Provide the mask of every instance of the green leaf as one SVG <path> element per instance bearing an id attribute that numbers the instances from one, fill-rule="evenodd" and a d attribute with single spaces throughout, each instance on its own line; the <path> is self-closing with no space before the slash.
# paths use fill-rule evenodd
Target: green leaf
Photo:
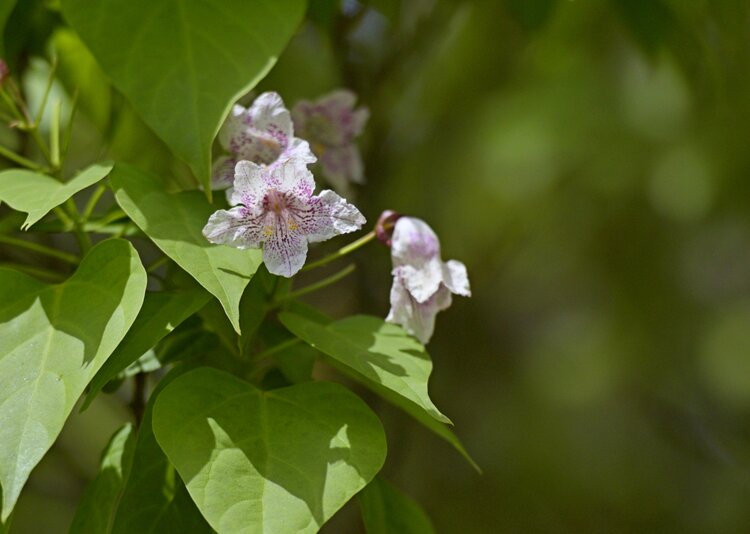
<path id="1" fill-rule="evenodd" d="M 160 0 L 104 0 L 92 3 L 88 0 L 62 0 L 63 14 L 83 40 L 117 89 L 125 95 L 144 120 L 194 172 L 207 191 L 210 183 L 211 143 L 234 101 L 254 87 L 268 71 L 302 20 L 305 8 L 305 0 L 259 0 L 251 2 L 243 0 Z"/>
<path id="2" fill-rule="evenodd" d="M 112 355 L 104 364 L 92 380 L 82 409 L 87 407 L 105 384 L 114 378 L 153 347 L 183 321 L 199 310 L 211 297 L 201 288 L 176 292 L 147 292 L 141 309 L 130 330 Z"/>
<path id="3" fill-rule="evenodd" d="M 358 494 L 358 498 L 365 527 L 367 534 L 434 534 L 435 531 L 428 517 L 418 504 L 395 488 L 379 475 Z"/>
<path id="4" fill-rule="evenodd" d="M 355 316 L 327 324 L 317 322 L 290 312 L 283 312 L 278 316 L 281 321 L 293 334 L 328 356 L 327 361 L 342 372 L 361 382 L 390 402 L 398 406 L 455 447 L 474 468 L 479 469 L 455 435 L 444 423 L 450 420 L 439 412 L 428 397 L 427 384 L 432 368 L 431 361 L 423 346 L 398 326 L 386 323 L 382 319 L 368 316 Z"/>
<path id="5" fill-rule="evenodd" d="M 87 488 L 77 509 L 70 530 L 70 534 L 101 534 L 109 531 L 120 493 L 131 464 L 135 447 L 135 433 L 132 424 L 128 423 L 121 428 L 115 433 L 104 451 L 100 465 L 99 471 Z"/>
<path id="6" fill-rule="evenodd" d="M 174 379 L 185 371 L 181 368 L 176 368 L 161 380 L 150 397 L 139 429 L 131 468 L 126 480 L 115 515 L 111 531 L 106 531 L 106 534 L 156 533 L 161 534 L 208 534 L 214 532 L 203 518 L 188 494 L 184 485 L 156 441 L 152 429 L 152 415 L 154 402 L 162 390 Z"/>
<path id="7" fill-rule="evenodd" d="M 108 81 L 91 54 L 73 31 L 68 28 L 63 27 L 56 30 L 52 37 L 51 42 L 57 57 L 57 66 L 56 75 L 70 95 L 78 94 L 78 105 L 85 114 L 102 133 L 106 133 L 112 105 L 112 90 Z"/>
<path id="8" fill-rule="evenodd" d="M 428 395 L 428 380 L 432 370 L 432 363 L 423 346 L 397 325 L 386 323 L 379 318 L 367 316 L 353 316 L 325 326 L 291 313 L 281 313 L 280 321 L 295 335 L 369 381 L 379 384 L 420 407 L 436 420 L 446 423 L 451 421 L 434 406 Z"/>
<path id="9" fill-rule="evenodd" d="M 185 482 L 190 494 L 211 526 L 221 534 L 240 532 L 272 532 L 276 534 L 314 532 L 374 477 L 384 462 L 386 450 L 385 437 L 379 420 L 363 401 L 337 383 L 311 382 L 265 392 L 225 372 L 202 367 L 176 379 L 156 399 L 152 426 L 157 440 Z"/>
<path id="10" fill-rule="evenodd" d="M 69 181 L 64 183 L 39 173 L 20 169 L 12 169 L 0 172 L 0 201 L 8 204 L 15 210 L 29 213 L 21 228 L 27 229 L 46 215 L 49 211 L 63 203 L 79 191 L 103 179 L 112 169 L 112 163 L 103 163 L 90 166 Z"/>
<path id="11" fill-rule="evenodd" d="M 52 286 L 43 284 L 28 276 L 8 269 L 0 269 L 0 376 L 0 482 L 3 488 L 2 521 L 8 517 L 29 474 L 55 440 L 78 398 L 88 383 L 119 343 L 135 319 L 142 304 L 146 285 L 146 275 L 136 251 L 126 240 L 110 239 L 97 244 L 84 258 L 75 274 L 64 283 Z"/>
<path id="12" fill-rule="evenodd" d="M 166 254 L 218 299 L 236 331 L 240 333 L 239 305 L 243 292 L 262 260 L 261 250 L 241 250 L 222 245 L 212 245 L 202 234 L 202 230 L 210 216 L 215 210 L 198 190 L 171 194 L 161 190 L 156 179 L 128 165 L 117 163 L 112 172 L 110 178 L 117 202 L 133 221 Z"/>

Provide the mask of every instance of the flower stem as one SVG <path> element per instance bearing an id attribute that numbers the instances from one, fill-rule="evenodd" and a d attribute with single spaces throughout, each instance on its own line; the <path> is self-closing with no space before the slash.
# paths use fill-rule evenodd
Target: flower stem
<path id="1" fill-rule="evenodd" d="M 3 243 L 21 248 L 23 248 L 58 259 L 64 262 L 75 265 L 78 264 L 78 258 L 74 255 L 66 253 L 57 249 L 33 242 L 15 238 L 8 236 L 0 235 L 0 243 Z"/>
<path id="2" fill-rule="evenodd" d="M 0 154 L 7 159 L 12 161 L 18 164 L 33 170 L 38 171 L 43 171 L 43 167 L 32 161 L 24 157 L 19 155 L 12 151 L 0 145 Z"/>
<path id="3" fill-rule="evenodd" d="M 151 273 L 166 263 L 170 259 L 165 255 L 156 260 L 152 263 L 146 268 L 147 273 Z"/>
<path id="4" fill-rule="evenodd" d="M 374 239 L 376 236 L 375 230 L 372 230 L 360 238 L 343 247 L 337 251 L 314 262 L 310 263 L 303 267 L 302 271 L 306 271 L 325 265 L 358 249 Z"/>
<path id="5" fill-rule="evenodd" d="M 91 248 L 92 244 L 91 240 L 88 234 L 84 231 L 82 221 L 76 205 L 72 198 L 69 198 L 65 203 L 68 213 L 73 223 L 73 229 L 82 254 L 85 254 Z"/>
<path id="6" fill-rule="evenodd" d="M 58 100 L 53 106 L 52 110 L 50 130 L 50 164 L 55 169 L 59 169 L 61 166 L 60 153 L 60 123 L 61 101 Z"/>
<path id="7" fill-rule="evenodd" d="M 332 275 L 298 290 L 294 291 L 288 293 L 277 301 L 276 304 L 289 300 L 294 299 L 326 287 L 335 283 L 352 273 L 356 268 L 356 264 L 350 264 L 345 268 L 338 272 Z"/>
<path id="8" fill-rule="evenodd" d="M 106 190 L 106 186 L 99 184 L 90 197 L 87 202 L 81 215 L 81 219 L 83 223 L 87 222 L 92 214 L 99 200 Z"/>

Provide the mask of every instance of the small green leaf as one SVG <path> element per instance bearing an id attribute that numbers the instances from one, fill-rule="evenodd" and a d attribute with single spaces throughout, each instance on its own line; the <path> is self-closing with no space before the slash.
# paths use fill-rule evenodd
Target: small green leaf
<path id="1" fill-rule="evenodd" d="M 185 482 L 190 494 L 209 523 L 221 534 L 245 532 L 272 532 L 276 534 L 316 532 L 320 526 L 374 477 L 384 462 L 386 450 L 385 437 L 380 421 L 364 402 L 340 385 L 326 382 L 311 382 L 265 392 L 225 372 L 207 368 L 199 368 L 174 380 L 156 399 L 152 426 L 157 440 Z"/>
<path id="2" fill-rule="evenodd" d="M 27 229 L 46 215 L 49 211 L 63 203 L 79 191 L 103 179 L 112 169 L 112 163 L 102 163 L 90 166 L 69 181 L 64 183 L 53 179 L 45 175 L 23 169 L 12 169 L 0 172 L 0 201 L 8 204 L 15 210 L 29 213 L 22 227 Z"/>
<path id="3" fill-rule="evenodd" d="M 330 323 L 320 323 L 290 312 L 284 312 L 279 315 L 281 321 L 293 334 L 328 356 L 327 361 L 342 372 L 363 383 L 382 397 L 398 406 L 454 446 L 475 469 L 480 470 L 453 432 L 443 422 L 451 422 L 438 411 L 429 398 L 427 386 L 432 364 L 425 348 L 398 326 L 386 323 L 382 319 L 366 316 L 356 316 Z"/>
<path id="4" fill-rule="evenodd" d="M 135 319 L 143 301 L 146 284 L 146 275 L 136 251 L 126 240 L 112 239 L 101 242 L 89 251 L 73 276 L 62 284 L 49 286 L 21 273 L 7 269 L 0 269 L 0 377 L 0 480 L 3 488 L 2 521 L 8 517 L 30 472 L 54 442 L 71 410 L 85 387 L 124 336 Z"/>
<path id="5" fill-rule="evenodd" d="M 363 520 L 367 534 L 434 534 L 435 531 L 428 517 L 418 504 L 395 488 L 379 475 L 358 494 L 358 499 L 360 506 Z"/>
<path id="6" fill-rule="evenodd" d="M 131 465 L 135 446 L 135 433 L 132 424 L 128 423 L 121 428 L 115 433 L 104 451 L 100 465 L 99 471 L 87 488 L 78 507 L 70 529 L 70 534 L 100 534 L 109 532 L 113 516 L 123 484 Z"/>
<path id="7" fill-rule="evenodd" d="M 260 0 L 249 2 L 242 0 L 159 0 L 104 0 L 92 3 L 88 0 L 62 0 L 63 14 L 86 44 L 112 82 L 128 99 L 147 124 L 171 147 L 175 154 L 189 164 L 204 187 L 209 188 L 212 141 L 235 100 L 248 91 L 267 73 L 301 21 L 306 7 L 304 0 Z"/>
<path id="8" fill-rule="evenodd" d="M 196 312 L 209 301 L 210 295 L 200 288 L 173 292 L 147 292 L 141 309 L 130 330 L 114 352 L 92 379 L 82 410 L 88 407 L 101 388 L 143 355 L 184 320 Z"/>
<path id="9" fill-rule="evenodd" d="M 156 179 L 128 165 L 117 163 L 112 172 L 110 178 L 117 202 L 133 221 L 166 254 L 218 299 L 236 331 L 240 333 L 239 305 L 243 292 L 262 260 L 261 250 L 241 250 L 221 245 L 212 245 L 202 234 L 202 230 L 214 209 L 199 191 L 190 191 L 172 194 L 160 190 Z"/>
<path id="10" fill-rule="evenodd" d="M 208 534 L 213 532 L 190 498 L 184 485 L 156 441 L 152 429 L 152 415 L 154 401 L 166 385 L 185 371 L 181 368 L 176 368 L 161 380 L 150 397 L 137 436 L 131 469 L 126 479 L 115 515 L 111 531 L 106 531 L 101 534 L 124 534 L 143 533 L 166 534 Z"/>

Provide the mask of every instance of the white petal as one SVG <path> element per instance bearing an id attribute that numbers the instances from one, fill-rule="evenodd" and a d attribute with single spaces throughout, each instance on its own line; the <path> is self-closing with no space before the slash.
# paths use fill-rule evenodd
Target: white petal
<path id="1" fill-rule="evenodd" d="M 299 197 L 306 198 L 311 197 L 315 187 L 315 182 L 312 174 L 307 167 L 303 160 L 290 159 L 268 168 L 266 173 L 263 174 L 266 188 L 272 188 L 282 192 L 290 192 Z"/>
<path id="2" fill-rule="evenodd" d="M 462 262 L 455 260 L 450 260 L 443 264 L 443 283 L 452 293 L 468 297 L 470 297 L 471 293 L 466 266 Z"/>
<path id="3" fill-rule="evenodd" d="M 293 137 L 287 149 L 282 153 L 274 164 L 277 165 L 285 162 L 288 160 L 295 160 L 306 165 L 314 163 L 318 160 L 313 153 L 308 142 L 302 139 L 295 137 Z"/>
<path id="4" fill-rule="evenodd" d="M 292 209 L 291 212 L 302 233 L 306 234 L 309 242 L 319 242 L 329 239 L 333 236 L 352 232 L 360 229 L 366 220 L 358 209 L 334 192 L 330 190 L 324 190 L 318 195 L 309 200 L 309 204 L 302 209 Z"/>
<path id="5" fill-rule="evenodd" d="M 301 269 L 305 262 L 308 248 L 306 239 L 301 235 L 295 232 L 290 231 L 284 224 L 276 225 L 274 236 L 267 237 L 263 245 L 263 260 L 269 272 L 278 276 L 291 277 Z"/>
<path id="6" fill-rule="evenodd" d="M 263 177 L 263 167 L 250 161 L 242 160 L 237 163 L 234 170 L 233 190 L 229 199 L 230 205 L 237 205 L 242 204 L 248 207 L 255 207 L 261 202 L 267 190 L 266 184 Z"/>
<path id="7" fill-rule="evenodd" d="M 286 108 L 282 99 L 276 92 L 266 92 L 258 96 L 248 110 L 248 114 L 250 118 L 250 124 L 253 129 L 265 132 L 276 132 L 285 136 L 288 140 L 283 144 L 287 145 L 293 134 L 293 129 L 290 112 Z"/>
<path id="8" fill-rule="evenodd" d="M 449 307 L 451 303 L 451 292 L 442 286 L 428 301 L 419 304 L 412 296 L 405 285 L 400 270 L 396 269 L 394 273 L 394 279 L 390 296 L 391 308 L 385 321 L 401 325 L 409 334 L 414 336 L 423 344 L 428 343 L 434 332 L 435 318 L 438 312 Z"/>
<path id="9" fill-rule="evenodd" d="M 237 162 L 234 158 L 224 156 L 217 159 L 214 163 L 212 169 L 211 188 L 214 190 L 223 190 L 231 187 L 234 181 L 235 166 Z"/>
<path id="10" fill-rule="evenodd" d="M 364 183 L 364 174 L 362 162 L 358 147 L 353 144 L 349 144 L 338 147 L 328 147 L 324 148 L 320 156 L 320 160 L 324 175 L 334 188 L 340 191 L 345 191 L 351 181 L 360 184 Z"/>
<path id="11" fill-rule="evenodd" d="M 410 265 L 417 269 L 421 269 L 428 263 L 440 258 L 440 244 L 436 234 L 424 221 L 411 217 L 402 217 L 396 222 L 392 238 L 392 258 L 394 267 L 405 265 Z"/>
<path id="12" fill-rule="evenodd" d="M 443 279 L 443 265 L 439 258 L 434 258 L 424 263 L 419 270 L 411 265 L 405 265 L 400 267 L 404 281 L 406 287 L 417 302 L 421 303 L 425 302 L 437 292 L 441 286 Z"/>
<path id="13" fill-rule="evenodd" d="M 223 148 L 231 151 L 232 140 L 237 138 L 246 129 L 246 125 L 244 119 L 246 115 L 247 111 L 242 105 L 235 104 L 225 122 L 219 132 L 218 137 L 220 143 Z"/>
<path id="14" fill-rule="evenodd" d="M 243 206 L 238 206 L 227 210 L 220 210 L 212 214 L 203 230 L 203 234 L 211 243 L 228 245 L 238 248 L 259 248 L 264 226 L 262 213 L 254 212 Z"/>

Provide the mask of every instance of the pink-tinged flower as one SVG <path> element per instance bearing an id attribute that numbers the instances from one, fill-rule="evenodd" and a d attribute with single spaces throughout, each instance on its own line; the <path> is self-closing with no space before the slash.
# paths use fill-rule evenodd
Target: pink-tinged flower
<path id="1" fill-rule="evenodd" d="M 357 230 L 365 223 L 365 219 L 357 208 L 332 191 L 326 190 L 314 196 L 315 181 L 303 161 L 292 159 L 276 165 L 266 167 L 247 161 L 241 161 L 236 165 L 234 187 L 230 195 L 230 203 L 236 207 L 226 210 L 220 210 L 212 214 L 203 230 L 204 236 L 213 243 L 227 245 L 239 248 L 263 248 L 263 262 L 272 274 L 290 277 L 300 270 L 305 262 L 309 243 L 323 241 L 335 236 Z"/>
<path id="2" fill-rule="evenodd" d="M 422 220 L 410 217 L 400 217 L 395 224 L 391 245 L 394 279 L 390 296 L 391 309 L 385 321 L 399 324 L 408 332 L 416 337 L 425 345 L 431 338 L 437 313 L 449 307 L 452 300 L 451 294 L 466 296 L 471 295 L 468 277 L 465 265 L 457 260 L 442 261 L 439 240 L 433 230 Z"/>
<path id="3" fill-rule="evenodd" d="M 214 164 L 212 174 L 212 189 L 227 189 L 233 185 L 235 166 L 239 161 L 246 160 L 264 166 L 279 164 L 294 157 L 307 164 L 317 161 L 310 149 L 308 142 L 294 136 L 294 130 L 290 112 L 286 109 L 280 96 L 274 92 L 266 92 L 257 97 L 249 109 L 239 105 L 235 105 L 218 135 L 219 143 L 231 154 L 218 158 Z"/>
<path id="4" fill-rule="evenodd" d="M 350 91 L 339 88 L 313 102 L 303 100 L 296 103 L 292 110 L 292 116 L 297 134 L 310 142 L 314 153 L 319 159 L 323 175 L 337 190 L 344 191 L 348 188 L 350 182 L 364 183 L 363 166 L 359 150 L 353 140 L 361 133 L 369 116 L 369 111 L 365 108 L 354 109 L 357 97 Z"/>

